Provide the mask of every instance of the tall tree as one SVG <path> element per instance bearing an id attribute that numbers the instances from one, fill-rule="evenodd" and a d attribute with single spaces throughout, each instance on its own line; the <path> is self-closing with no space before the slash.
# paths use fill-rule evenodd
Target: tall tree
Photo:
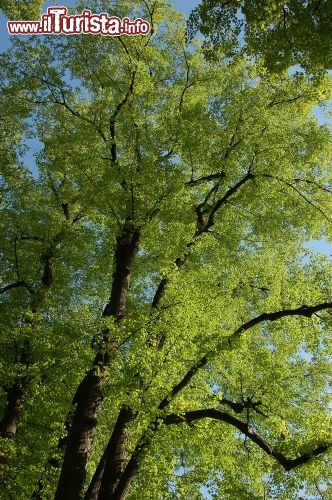
<path id="1" fill-rule="evenodd" d="M 13 47 L 2 56 L 1 101 L 4 131 L 13 141 L 3 141 L 3 216 L 1 221 L 3 282 L 1 286 L 2 330 L 1 497 L 71 500 L 200 498 L 202 486 L 220 498 L 259 498 L 298 498 L 299 491 L 315 492 L 327 489 L 330 466 L 330 388 L 331 270 L 327 259 L 310 253 L 305 245 L 310 239 L 331 236 L 330 132 L 313 118 L 311 110 L 330 86 L 327 77 L 314 87 L 305 76 L 261 79 L 254 64 L 241 59 L 230 67 L 225 59 L 209 65 L 198 45 L 186 48 L 186 28 L 181 17 L 162 1 L 141 3 L 131 12 L 131 2 L 119 1 L 110 14 L 148 19 L 153 28 L 149 36 L 111 38 L 93 35 L 36 37 L 13 41 Z M 24 144 L 30 137 L 39 145 L 37 176 L 24 161 Z M 90 2 L 91 12 L 107 12 L 107 3 Z"/>
<path id="2" fill-rule="evenodd" d="M 314 0 L 305 1 L 301 0 L 268 0 L 264 1 L 256 0 L 203 0 L 191 13 L 188 24 L 190 36 L 198 30 L 205 36 L 205 52 L 213 59 L 218 48 L 230 58 L 237 53 L 245 54 L 251 57 L 262 57 L 266 68 L 270 71 L 279 73 L 295 65 L 300 66 L 311 74 L 320 75 L 331 68 L 332 58 L 332 39 L 330 35 L 332 23 L 332 4 L 327 0 L 318 1 Z"/>

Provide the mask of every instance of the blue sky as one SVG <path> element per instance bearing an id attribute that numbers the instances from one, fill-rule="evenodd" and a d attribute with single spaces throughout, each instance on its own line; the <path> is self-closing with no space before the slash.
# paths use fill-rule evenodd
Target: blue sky
<path id="1" fill-rule="evenodd" d="M 6 24 L 7 20 L 4 15 L 0 13 L 0 51 L 5 50 L 9 45 L 10 36 L 8 35 L 7 26 Z M 169 3 L 172 3 L 176 9 L 188 15 L 189 15 L 192 9 L 200 3 L 199 0 L 174 0 Z M 310 248 L 328 255 L 332 258 L 332 245 L 324 241 L 316 241 L 309 244 Z M 75 0 L 47 0 L 44 4 L 44 12 L 49 7 L 53 5 L 61 5 L 72 6 L 75 4 Z M 318 109 L 316 116 L 320 121 L 324 120 L 321 112 Z M 33 162 L 33 151 L 31 151 L 30 157 Z"/>
<path id="2" fill-rule="evenodd" d="M 6 22 L 8 21 L 0 12 L 0 51 L 5 50 L 9 45 L 10 36 L 8 34 Z M 318 241 L 312 240 L 308 245 L 309 248 L 318 253 L 322 253 L 331 257 L 332 257 L 332 245 L 323 240 Z M 199 0 L 174 0 L 172 3 L 177 10 L 189 15 L 193 8 L 199 4 Z M 60 5 L 73 6 L 75 2 L 74 0 L 55 1 L 49 0 L 44 3 L 44 11 L 46 11 L 47 7 L 54 5 Z M 34 159 L 33 154 L 37 151 L 38 147 L 31 144 L 31 150 L 26 157 L 26 161 L 30 161 L 34 164 Z M 202 492 L 206 500 L 211 498 L 206 489 L 202 487 Z M 318 110 L 316 117 L 322 122 L 323 118 L 322 113 Z"/>

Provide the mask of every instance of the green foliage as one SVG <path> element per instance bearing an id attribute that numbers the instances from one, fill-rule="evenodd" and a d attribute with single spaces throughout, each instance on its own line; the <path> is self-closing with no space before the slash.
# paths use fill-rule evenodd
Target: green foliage
<path id="1" fill-rule="evenodd" d="M 256 1 L 258 0 L 243 1 L 239 0 L 225 1 L 214 0 L 210 1 L 202 0 L 201 4 L 194 9 L 190 17 L 188 26 L 191 36 L 197 29 L 204 35 L 206 42 L 206 53 L 213 58 L 216 50 L 220 49 L 222 53 L 232 57 L 237 52 L 243 53 L 255 58 L 261 56 L 268 71 L 280 73 L 291 66 L 298 65 L 310 73 L 320 74 L 324 70 L 331 69 L 332 53 L 332 46 L 330 32 L 332 20 L 332 5 L 328 0 L 315 1 L 292 0 L 285 2 L 280 0 Z"/>
<path id="2" fill-rule="evenodd" d="M 1 406 L 5 415 L 7 389 L 25 380 L 24 407 L 14 439 L 2 438 L 1 498 L 29 498 L 42 481 L 42 499 L 54 496 L 64 453 L 59 444 L 70 426 L 71 403 L 80 382 L 91 367 L 96 353 L 108 353 L 112 359 L 106 367 L 103 404 L 98 416 L 97 434 L 88 466 L 87 487 L 112 433 L 120 408 L 130 407 L 134 413 L 124 445 L 128 459 L 142 442 L 138 470 L 127 497 L 133 499 L 201 499 L 204 485 L 215 499 L 298 498 L 302 488 L 312 494 L 328 486 L 332 452 L 324 450 L 301 467 L 286 472 L 278 461 L 228 422 L 209 418 L 186 422 L 187 412 L 213 408 L 239 419 L 290 461 L 330 443 L 331 376 L 330 367 L 331 304 L 312 314 L 301 314 L 301 306 L 331 303 L 331 266 L 327 259 L 307 251 L 306 244 L 310 239 L 331 238 L 331 140 L 329 128 L 318 123 L 311 112 L 323 95 L 329 98 L 330 82 L 326 76 L 315 87 L 307 76 L 263 76 L 255 63 L 239 57 L 231 66 L 224 57 L 210 64 L 204 57 L 198 41 L 186 48 L 186 27 L 182 17 L 160 1 L 150 13 L 140 1 L 134 14 L 153 21 L 154 33 L 150 36 L 111 38 L 88 35 L 17 39 L 2 57 L 1 87 L 2 146 L 1 291 Z M 139 250 L 132 262 L 124 318 L 102 317 L 114 283 L 119 239 L 128 246 L 133 229 L 140 232 Z M 259 315 L 288 310 L 297 311 L 275 320 L 268 317 L 241 331 L 240 327 Z M 173 389 L 204 355 L 208 358 L 176 396 Z M 26 153 L 32 140 L 41 147 L 35 158 L 39 172 L 32 171 Z M 151 305 L 162 279 L 168 282 L 157 308 Z M 132 17 L 128 2 L 117 2 L 118 13 Z M 107 3 L 93 2 L 88 7 L 95 12 L 107 11 Z M 174 415 L 184 420 L 169 426 L 165 417 Z M 102 377 L 104 367 L 95 365 L 94 375 Z M 245 405 L 237 412 L 228 402 Z M 167 406 L 159 405 L 167 397 Z"/>
<path id="3" fill-rule="evenodd" d="M 3 0 L 1 3 L 1 9 L 6 16 L 10 20 L 39 20 L 42 12 L 43 0 Z"/>

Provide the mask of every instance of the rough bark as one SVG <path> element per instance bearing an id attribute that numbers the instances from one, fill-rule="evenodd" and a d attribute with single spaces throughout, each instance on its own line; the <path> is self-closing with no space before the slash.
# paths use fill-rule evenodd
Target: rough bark
<path id="1" fill-rule="evenodd" d="M 127 464 L 115 489 L 110 495 L 106 496 L 99 496 L 97 500 L 125 500 L 129 492 L 132 482 L 137 474 L 139 470 L 139 458 L 144 448 L 149 444 L 151 437 L 149 439 L 145 439 L 144 438 L 138 443 Z"/>
<path id="2" fill-rule="evenodd" d="M 97 418 L 103 398 L 106 368 L 111 362 L 113 356 L 119 344 L 108 336 L 107 329 L 103 334 L 103 343 L 94 360 L 92 368 L 88 371 L 77 389 L 73 402 L 76 407 L 74 411 L 72 424 L 67 437 L 65 454 L 57 489 L 54 500 L 77 500 L 83 498 L 87 464 L 93 443 L 98 422 Z M 122 231 L 117 238 L 116 248 L 114 258 L 114 271 L 110 299 L 103 312 L 103 317 L 112 316 L 119 320 L 124 317 L 133 261 L 138 251 L 139 233 L 131 220 L 127 219 Z"/>
<path id="3" fill-rule="evenodd" d="M 134 420 L 135 416 L 134 412 L 129 407 L 123 407 L 120 411 L 110 439 L 102 457 L 101 458 L 88 489 L 83 500 L 109 499 L 116 489 L 124 469 L 124 465 L 127 458 L 128 425 Z"/>
<path id="4" fill-rule="evenodd" d="M 103 312 L 103 317 L 113 316 L 120 320 L 124 316 L 127 297 L 130 282 L 132 262 L 138 250 L 139 238 L 139 234 L 138 230 L 131 228 L 131 221 L 128 221 L 124 230 L 118 237 L 114 260 L 115 260 L 115 267 L 113 277 L 112 289 L 110 299 Z"/>
<path id="5" fill-rule="evenodd" d="M 76 409 L 74 413 L 73 420 L 67 439 L 64 459 L 56 493 L 55 500 L 76 500 L 83 497 L 83 493 L 86 474 L 86 468 L 88 459 L 95 434 L 97 423 L 97 416 L 102 401 L 103 369 L 99 367 L 100 374 L 97 370 L 97 367 L 93 367 L 86 375 L 82 381 L 75 395 L 73 403 L 77 403 Z"/>
<path id="6" fill-rule="evenodd" d="M 106 458 L 106 454 L 105 451 L 99 462 L 95 472 L 88 488 L 84 496 L 84 500 L 98 500 L 98 497 L 99 493 L 105 465 Z"/>

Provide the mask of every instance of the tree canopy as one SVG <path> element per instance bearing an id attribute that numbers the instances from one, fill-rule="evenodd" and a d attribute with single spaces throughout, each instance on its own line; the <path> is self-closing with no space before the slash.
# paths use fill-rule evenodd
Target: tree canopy
<path id="1" fill-rule="evenodd" d="M 44 2 L 41 0 L 14 0 L 2 0 L 0 8 L 4 14 L 8 17 L 9 20 L 39 20 L 41 15 L 42 7 Z"/>
<path id="2" fill-rule="evenodd" d="M 319 123 L 312 112 L 319 101 L 330 94 L 330 81 L 326 75 L 315 86 L 305 74 L 262 76 L 258 65 L 243 57 L 230 64 L 226 57 L 210 63 L 204 57 L 199 38 L 187 46 L 186 20 L 162 0 L 137 2 L 119 1 L 110 9 L 109 2 L 90 1 L 90 11 L 149 20 L 153 29 L 148 36 L 110 37 L 87 35 L 13 38 L 12 47 L 1 56 L 1 95 L 2 239 L 1 332 L 1 467 L 0 498 L 73 500 L 202 498 L 235 499 L 321 497 L 329 492 L 331 471 L 331 267 L 327 257 L 310 251 L 305 244 L 313 239 L 331 239 L 331 137 L 328 127 Z M 35 167 L 28 163 L 30 145 L 38 148 Z"/>
<path id="3" fill-rule="evenodd" d="M 332 67 L 332 39 L 330 34 L 332 23 L 332 4 L 327 0 L 304 0 L 268 0 L 264 1 L 256 0 L 202 0 L 201 4 L 196 7 L 191 14 L 188 25 L 190 35 L 199 30 L 205 36 L 205 50 L 209 57 L 213 59 L 216 50 L 220 49 L 229 57 L 239 52 L 250 57 L 262 57 L 266 68 L 273 72 L 281 72 L 291 66 L 300 66 L 308 72 L 317 75 Z"/>

